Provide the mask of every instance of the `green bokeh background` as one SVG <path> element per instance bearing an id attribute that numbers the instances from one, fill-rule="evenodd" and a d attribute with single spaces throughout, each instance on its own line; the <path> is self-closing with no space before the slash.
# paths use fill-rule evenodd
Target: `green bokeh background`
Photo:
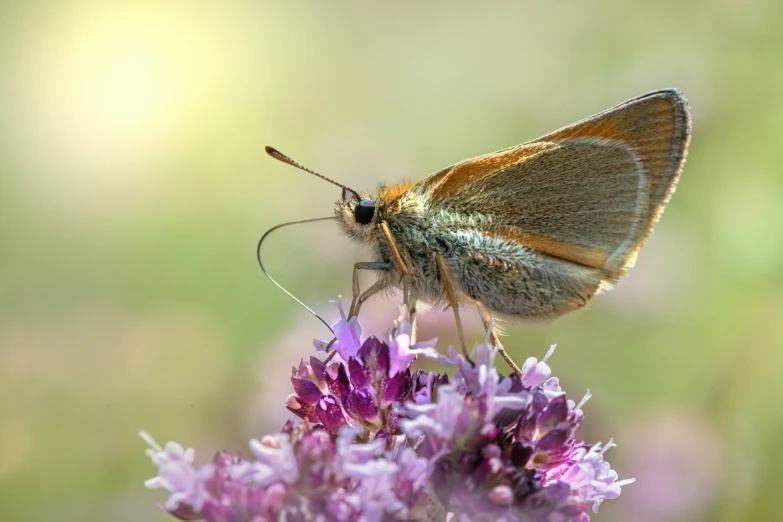
<path id="1" fill-rule="evenodd" d="M 560 345 L 550 364 L 572 397 L 593 391 L 582 436 L 590 442 L 614 437 L 620 446 L 607 455 L 622 477 L 637 477 L 618 500 L 603 504 L 596 521 L 780 521 L 782 479 L 783 364 L 783 4 L 779 1 L 605 2 L 91 2 L 5 2 L 0 8 L 0 521 L 163 521 L 169 518 L 155 506 L 164 494 L 145 490 L 142 483 L 155 472 L 136 433 L 145 428 L 161 442 L 172 439 L 195 448 L 202 463 L 217 449 L 235 450 L 282 423 L 287 371 L 326 330 L 264 279 L 254 260 L 255 243 L 263 231 L 281 221 L 328 215 L 340 191 L 266 157 L 265 143 L 360 190 L 407 177 L 416 180 L 460 159 L 523 142 L 649 90 L 674 86 L 688 95 L 694 118 L 690 155 L 679 188 L 630 277 L 579 313 L 545 325 L 508 325 L 507 346 L 517 359 L 543 355 L 551 342 Z M 367 257 L 327 223 L 286 230 L 270 240 L 266 255 L 273 274 L 306 302 L 333 316 L 328 300 L 350 291 L 350 264 Z M 433 313 L 423 318 L 423 336 L 440 336 L 442 348 L 455 340 L 449 316 Z M 377 303 L 362 321 L 378 331 L 395 315 L 392 303 Z M 481 337 L 476 318 L 467 317 L 473 341 Z"/>

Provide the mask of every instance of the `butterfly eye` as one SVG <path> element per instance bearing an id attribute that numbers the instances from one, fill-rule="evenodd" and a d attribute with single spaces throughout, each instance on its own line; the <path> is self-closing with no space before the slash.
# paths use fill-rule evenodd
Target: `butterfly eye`
<path id="1" fill-rule="evenodd" d="M 354 210 L 354 216 L 357 223 L 365 225 L 371 222 L 375 213 L 375 202 L 370 199 L 364 199 L 358 202 Z"/>

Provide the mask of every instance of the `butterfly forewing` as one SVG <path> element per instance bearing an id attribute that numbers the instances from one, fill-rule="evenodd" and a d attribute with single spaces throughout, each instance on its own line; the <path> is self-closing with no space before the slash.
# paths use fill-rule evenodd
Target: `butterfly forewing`
<path id="1" fill-rule="evenodd" d="M 476 233 L 518 243 L 543 254 L 586 267 L 601 269 L 607 280 L 614 281 L 631 266 L 638 250 L 650 232 L 675 187 L 684 161 L 690 129 L 689 115 L 686 101 L 678 91 L 668 90 L 645 95 L 526 144 L 467 160 L 436 173 L 420 183 L 414 190 L 429 194 L 431 205 L 457 213 L 479 216 Z"/>

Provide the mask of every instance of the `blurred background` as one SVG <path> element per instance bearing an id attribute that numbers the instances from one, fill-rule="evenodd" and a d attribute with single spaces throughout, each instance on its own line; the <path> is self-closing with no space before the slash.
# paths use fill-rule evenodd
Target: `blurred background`
<path id="1" fill-rule="evenodd" d="M 610 0 L 598 2 L 371 3 L 363 2 L 3 2 L 0 12 L 0 521 L 169 521 L 156 505 L 165 495 L 145 490 L 142 482 L 155 474 L 138 431 L 196 448 L 198 462 L 206 462 L 216 449 L 244 450 L 248 439 L 281 427 L 290 368 L 329 332 L 265 279 L 255 261 L 255 243 L 267 228 L 284 221 L 329 215 L 340 190 L 266 157 L 262 146 L 272 144 L 299 161 L 358 189 L 373 189 L 380 181 L 417 180 L 461 159 L 521 143 L 650 90 L 674 86 L 688 95 L 695 120 L 689 157 L 679 188 L 630 277 L 580 312 L 546 325 L 508 325 L 507 346 L 517 360 L 543 355 L 552 342 L 559 346 L 550 364 L 572 398 L 592 389 L 582 439 L 619 442 L 608 458 L 622 478 L 637 477 L 617 501 L 605 503 L 595 521 L 779 521 L 783 430 L 783 177 L 783 3 L 777 0 L 630 3 Z M 333 222 L 281 230 L 264 247 L 269 270 L 291 291 L 331 319 L 336 315 L 328 300 L 350 294 L 351 264 L 368 256 L 339 235 Z M 421 338 L 440 336 L 442 349 L 455 340 L 451 316 L 434 312 L 423 316 Z M 362 312 L 366 332 L 381 332 L 394 317 L 393 301 L 380 302 Z M 482 337 L 478 319 L 465 312 L 471 343 Z"/>

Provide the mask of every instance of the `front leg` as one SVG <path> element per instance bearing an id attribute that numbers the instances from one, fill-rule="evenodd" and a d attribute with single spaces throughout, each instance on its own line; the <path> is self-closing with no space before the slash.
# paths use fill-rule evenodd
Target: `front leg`
<path id="1" fill-rule="evenodd" d="M 380 232 L 386 243 L 392 258 L 394 265 L 401 274 L 401 279 L 404 305 L 408 308 L 409 315 L 412 328 L 411 338 L 411 342 L 415 344 L 416 334 L 416 309 L 418 298 L 419 297 L 412 280 L 414 275 L 405 263 L 388 226 L 387 222 L 381 221 L 378 226 Z"/>
<path id="2" fill-rule="evenodd" d="M 388 285 L 383 281 L 377 281 L 370 287 L 362 293 L 359 284 L 359 270 L 387 271 L 392 271 L 393 265 L 389 263 L 377 262 L 359 262 L 354 265 L 352 287 L 353 299 L 349 310 L 348 319 L 358 315 L 361 308 L 362 304 L 372 296 L 385 289 Z"/>
<path id="3" fill-rule="evenodd" d="M 411 273 L 404 261 L 393 237 L 387 223 L 383 221 L 379 223 L 378 227 L 389 249 L 393 263 L 402 276 L 409 276 Z"/>
<path id="4" fill-rule="evenodd" d="M 347 318 L 349 320 L 353 317 L 358 315 L 363 303 L 371 297 L 386 288 L 387 284 L 383 281 L 377 281 L 361 294 L 358 277 L 359 278 L 359 270 L 389 271 L 393 269 L 393 265 L 389 263 L 375 262 L 358 262 L 354 264 L 352 286 L 352 300 Z M 336 353 L 332 350 L 328 355 L 324 362 L 329 363 Z M 327 345 L 325 349 L 328 352 L 337 339 L 335 336 Z"/>

